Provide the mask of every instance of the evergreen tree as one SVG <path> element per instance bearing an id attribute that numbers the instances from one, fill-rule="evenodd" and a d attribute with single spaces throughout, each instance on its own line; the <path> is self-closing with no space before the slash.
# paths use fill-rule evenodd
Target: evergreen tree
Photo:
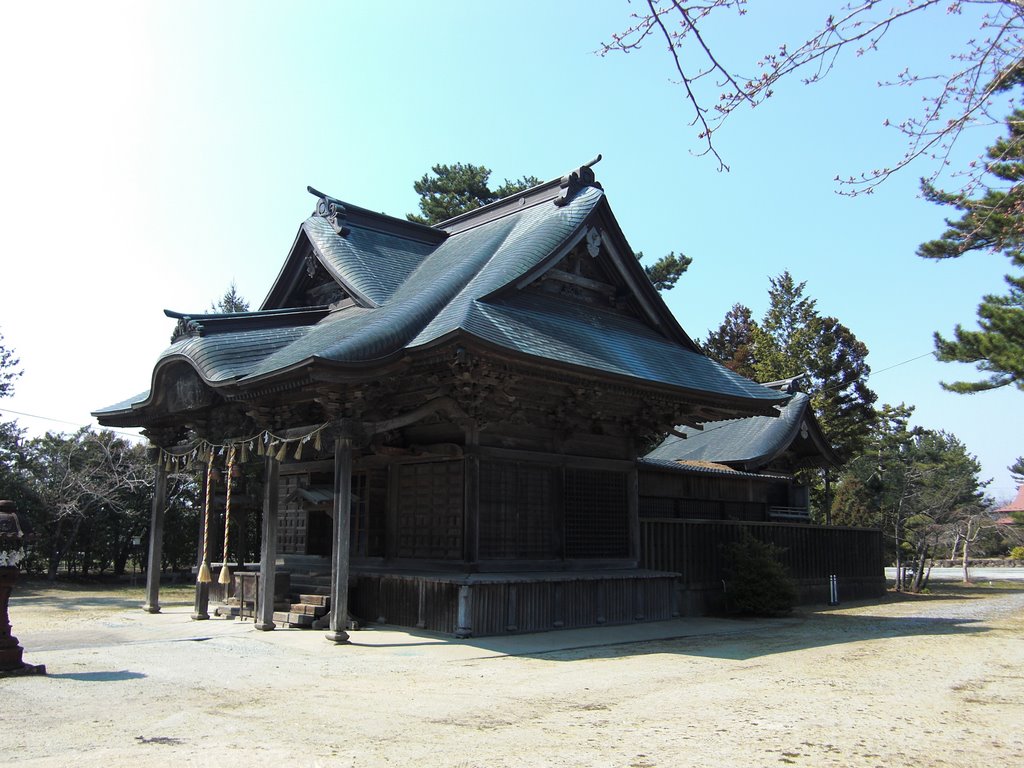
<path id="1" fill-rule="evenodd" d="M 14 500 L 23 509 L 26 502 L 34 497 L 33 487 L 23 471 L 24 459 L 24 430 L 19 427 L 15 419 L 11 421 L 0 421 L 0 498 Z M 14 381 L 23 374 L 19 367 L 19 361 L 14 352 L 4 344 L 4 337 L 0 333 L 0 399 L 11 396 L 14 391 Z"/>
<path id="2" fill-rule="evenodd" d="M 12 350 L 8 349 L 4 342 L 4 336 L 0 332 L 0 398 L 7 397 L 13 394 L 14 382 L 22 373 L 18 366 L 20 362 Z"/>
<path id="3" fill-rule="evenodd" d="M 1024 483 L 1024 457 L 1017 457 L 1014 463 L 1008 467 L 1015 483 L 1019 486 Z"/>
<path id="4" fill-rule="evenodd" d="M 225 292 L 221 299 L 211 305 L 211 311 L 215 313 L 228 314 L 235 313 L 248 312 L 250 308 L 249 302 L 242 297 L 238 292 L 235 282 L 232 280 L 229 287 Z"/>
<path id="5" fill-rule="evenodd" d="M 816 300 L 805 295 L 806 282 L 796 282 L 786 270 L 778 277 L 770 279 L 769 305 L 760 323 L 751 323 L 753 369 L 755 381 L 768 382 L 799 376 L 805 376 L 802 388 L 807 392 L 824 431 L 839 455 L 845 459 L 857 454 L 869 432 L 874 413 L 875 393 L 866 385 L 871 370 L 866 361 L 868 349 L 846 326 L 833 317 L 822 317 L 817 311 Z"/>
<path id="6" fill-rule="evenodd" d="M 682 254 L 676 255 L 673 250 L 651 265 L 642 265 L 649 280 L 659 292 L 670 290 L 692 263 L 692 258 Z M 639 262 L 643 259 L 643 252 L 637 252 L 636 257 Z"/>
<path id="7" fill-rule="evenodd" d="M 924 587 L 923 564 L 940 541 L 947 540 L 968 520 L 981 512 L 983 483 L 979 480 L 980 466 L 974 456 L 968 454 L 963 443 L 949 433 L 909 427 L 914 407 L 884 405 L 875 422 L 864 452 L 847 465 L 836 489 L 832 518 L 839 524 L 880 526 L 885 533 L 889 556 L 899 570 L 909 563 L 912 577 L 906 585 L 915 592 Z M 903 588 L 904 580 L 900 577 L 897 588 Z"/>
<path id="8" fill-rule="evenodd" d="M 744 305 L 736 303 L 726 315 L 718 329 L 709 333 L 702 346 L 707 355 L 736 373 L 752 379 L 756 379 L 753 330 L 755 325 L 750 309 Z"/>
<path id="9" fill-rule="evenodd" d="M 860 451 L 869 433 L 870 426 L 876 414 L 874 403 L 878 396 L 866 384 L 871 370 L 866 361 L 868 350 L 865 344 L 857 339 L 850 329 L 833 317 L 823 317 L 815 321 L 817 337 L 813 345 L 810 366 L 813 382 L 811 389 L 812 399 L 816 414 L 828 437 L 843 458 L 848 458 Z"/>
<path id="10" fill-rule="evenodd" d="M 1007 119 L 1008 135 L 989 148 L 987 170 L 998 182 L 1006 182 L 1003 188 L 988 187 L 982 195 L 973 198 L 964 193 L 949 194 L 926 182 L 922 184 L 925 197 L 939 204 L 952 206 L 963 213 L 958 220 L 947 220 L 948 228 L 939 239 L 923 243 L 918 250 L 918 256 L 934 259 L 957 258 L 969 252 L 982 251 L 1005 254 L 1010 260 L 1012 273 L 1005 276 L 1008 289 L 1005 295 L 985 295 L 978 308 L 978 330 L 970 330 L 956 324 L 951 340 L 935 333 L 936 350 L 940 361 L 972 363 L 988 377 L 981 381 L 942 383 L 943 388 L 960 393 L 971 393 L 1012 385 L 1024 391 L 1024 185 L 1024 110 L 1018 109 Z M 1018 85 L 1022 77 L 1018 71 L 1014 81 Z"/>
<path id="11" fill-rule="evenodd" d="M 809 373 L 811 368 L 811 360 L 818 335 L 818 316 L 815 299 L 804 296 L 805 282 L 796 283 L 788 271 L 784 271 L 780 276 L 770 279 L 769 296 L 769 305 L 760 323 L 754 326 L 753 335 L 756 352 L 755 369 L 757 380 L 763 382 L 774 381 Z"/>
<path id="12" fill-rule="evenodd" d="M 431 174 L 424 174 L 422 178 L 414 183 L 414 189 L 420 197 L 419 206 L 421 214 L 407 214 L 407 220 L 430 225 L 434 225 L 542 183 L 535 176 L 526 176 L 514 181 L 505 180 L 503 184 L 493 191 L 489 186 L 491 170 L 484 166 L 467 163 L 456 163 L 451 165 L 439 164 L 432 166 Z"/>

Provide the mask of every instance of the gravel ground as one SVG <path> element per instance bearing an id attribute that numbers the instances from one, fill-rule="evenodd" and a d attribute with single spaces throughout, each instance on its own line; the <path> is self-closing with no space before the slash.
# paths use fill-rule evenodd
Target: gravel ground
<path id="1" fill-rule="evenodd" d="M 189 594 L 165 595 L 164 612 L 153 616 L 138 610 L 142 592 L 60 591 L 36 583 L 17 587 L 9 615 L 29 663 L 47 665 L 48 676 L 0 679 L 0 752 L 6 764 L 41 766 L 177 765 L 424 766 L 491 768 L 518 766 L 627 766 L 631 768 L 694 766 L 1003 766 L 1024 764 L 1024 585 L 941 586 L 935 594 L 806 611 L 787 619 L 764 621 L 686 619 L 649 625 L 463 641 L 381 627 L 354 633 L 350 646 L 333 646 L 318 632 L 291 630 L 258 633 L 251 624 L 225 620 L 191 622 Z"/>

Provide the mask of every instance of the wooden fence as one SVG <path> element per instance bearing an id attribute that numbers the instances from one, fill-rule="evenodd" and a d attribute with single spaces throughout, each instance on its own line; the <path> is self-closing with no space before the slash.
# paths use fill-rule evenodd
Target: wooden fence
<path id="1" fill-rule="evenodd" d="M 721 607 L 726 549 L 729 544 L 740 539 L 745 530 L 759 540 L 777 545 L 782 549 L 781 560 L 799 587 L 801 603 L 828 600 L 829 576 L 837 575 L 840 599 L 876 596 L 885 593 L 885 581 L 881 531 L 877 529 L 820 526 L 807 524 L 641 518 L 641 565 L 646 568 L 676 572 L 681 612 L 689 614 L 702 613 Z"/>

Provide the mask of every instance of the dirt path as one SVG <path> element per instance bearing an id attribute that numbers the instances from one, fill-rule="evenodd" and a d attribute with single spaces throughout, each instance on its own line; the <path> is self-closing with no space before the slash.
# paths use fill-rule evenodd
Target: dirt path
<path id="1" fill-rule="evenodd" d="M 137 610 L 139 599 L 77 592 L 70 595 L 32 589 L 12 602 L 11 621 L 31 663 L 46 663 L 49 676 L 0 680 L 0 753 L 25 766 L 195 765 L 408 766 L 491 768 L 518 766 L 625 766 L 640 768 L 690 766 L 999 766 L 1020 764 L 1024 750 L 1024 588 L 947 590 L 936 596 L 807 612 L 795 618 L 768 622 L 671 622 L 659 628 L 669 639 L 543 652 L 543 648 L 600 642 L 604 630 L 465 643 L 378 628 L 353 635 L 354 645 L 334 647 L 320 633 L 296 631 L 257 632 L 248 624 L 218 620 L 191 622 L 187 603 L 170 604 L 156 617 Z"/>

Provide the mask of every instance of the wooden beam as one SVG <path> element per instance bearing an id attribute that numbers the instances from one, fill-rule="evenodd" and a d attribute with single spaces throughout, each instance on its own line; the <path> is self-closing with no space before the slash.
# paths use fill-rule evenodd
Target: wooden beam
<path id="1" fill-rule="evenodd" d="M 431 400 L 416 409 L 393 418 L 378 422 L 366 422 L 363 426 L 367 434 L 371 435 L 390 431 L 411 425 L 435 413 L 442 412 L 460 420 L 467 419 L 468 415 L 464 411 L 451 397 L 439 397 Z"/>
<path id="2" fill-rule="evenodd" d="M 617 290 L 615 286 L 607 283 L 594 280 L 560 270 L 552 268 L 543 275 L 543 279 L 550 279 L 559 282 L 570 284 L 592 291 L 610 296 L 614 296 Z"/>

